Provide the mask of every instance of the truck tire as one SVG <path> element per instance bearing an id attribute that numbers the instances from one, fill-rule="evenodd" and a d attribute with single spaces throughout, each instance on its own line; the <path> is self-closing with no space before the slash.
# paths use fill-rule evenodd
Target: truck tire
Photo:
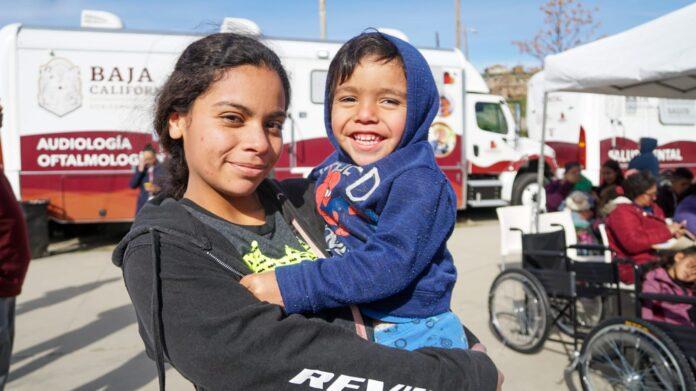
<path id="1" fill-rule="evenodd" d="M 512 191 L 512 205 L 533 204 L 533 195 L 538 187 L 537 182 L 537 173 L 528 172 L 517 177 L 514 183 Z M 545 196 L 542 196 L 542 207 L 545 207 Z M 548 182 L 545 178 L 545 184 Z"/>

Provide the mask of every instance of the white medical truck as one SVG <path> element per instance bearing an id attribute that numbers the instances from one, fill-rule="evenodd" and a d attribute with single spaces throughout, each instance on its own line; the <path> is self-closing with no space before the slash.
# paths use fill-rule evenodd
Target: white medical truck
<path id="1" fill-rule="evenodd" d="M 41 28 L 12 24 L 0 29 L 0 102 L 4 106 L 5 122 L 0 132 L 1 161 L 18 199 L 50 199 L 49 212 L 54 220 L 61 222 L 129 221 L 134 217 L 136 192 L 128 187 L 128 182 L 142 146 L 154 141 L 151 122 L 154 96 L 171 71 L 178 56 L 186 46 L 202 36 L 184 34 L 84 28 L 74 29 Z M 502 205 L 530 201 L 536 185 L 534 181 L 540 144 L 518 136 L 513 116 L 502 98 L 490 94 L 481 76 L 457 49 L 422 48 L 422 52 L 430 64 L 441 94 L 441 110 L 431 129 L 431 140 L 438 162 L 456 190 L 459 208 Z M 324 86 L 328 65 L 342 42 L 295 39 L 280 39 L 261 36 L 261 40 L 279 54 L 290 75 L 293 95 L 288 119 L 283 127 L 285 148 L 273 174 L 279 178 L 305 175 L 332 151 L 325 135 L 323 117 Z M 546 160 L 550 175 L 556 164 L 549 147 Z"/>
<path id="2" fill-rule="evenodd" d="M 617 160 L 625 170 L 631 159 L 639 153 L 639 142 L 642 137 L 657 138 L 658 146 L 654 152 L 660 163 L 661 170 L 669 170 L 679 167 L 686 167 L 696 173 L 696 101 L 635 97 L 566 92 L 554 92 L 548 94 L 546 144 L 554 149 L 559 166 L 571 161 L 578 161 L 585 167 L 583 174 L 598 186 L 600 166 L 608 159 Z M 529 136 L 533 139 L 540 140 L 542 127 L 544 90 L 543 85 L 543 71 L 532 77 L 528 83 L 527 106 L 527 120 Z"/>

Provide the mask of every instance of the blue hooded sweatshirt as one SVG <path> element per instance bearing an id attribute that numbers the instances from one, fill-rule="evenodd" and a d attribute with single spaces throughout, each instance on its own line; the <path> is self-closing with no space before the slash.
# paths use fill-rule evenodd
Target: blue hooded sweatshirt
<path id="1" fill-rule="evenodd" d="M 659 161 L 653 152 L 657 146 L 657 140 L 653 138 L 640 138 L 640 154 L 634 157 L 629 163 L 628 168 L 631 169 L 635 169 L 639 171 L 649 171 L 656 179 L 659 175 Z"/>
<path id="2" fill-rule="evenodd" d="M 399 51 L 406 70 L 407 90 L 407 118 L 401 141 L 392 153 L 371 165 L 357 166 L 340 147 L 332 132 L 330 98 L 326 96 L 325 119 L 327 134 L 336 151 L 309 175 L 317 182 L 316 192 L 318 210 L 327 222 L 327 241 L 332 257 L 278 268 L 275 275 L 288 313 L 315 312 L 323 309 L 358 304 L 368 316 L 389 321 L 389 317 L 420 318 L 439 314 L 450 310 L 451 292 L 456 279 L 456 271 L 446 243 L 453 230 L 456 218 L 456 196 L 449 182 L 436 163 L 432 148 L 428 141 L 429 128 L 438 111 L 439 94 L 428 64 L 418 50 L 406 42 L 388 35 L 384 35 Z"/>

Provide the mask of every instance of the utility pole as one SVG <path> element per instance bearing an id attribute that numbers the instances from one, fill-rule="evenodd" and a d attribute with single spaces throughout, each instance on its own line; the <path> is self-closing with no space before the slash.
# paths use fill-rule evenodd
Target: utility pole
<path id="1" fill-rule="evenodd" d="M 461 49 L 461 38 L 462 34 L 461 23 L 461 0 L 454 0 L 455 4 L 455 23 L 456 35 L 455 44 L 457 48 Z"/>
<path id="2" fill-rule="evenodd" d="M 477 29 L 464 26 L 463 27 L 462 29 L 463 33 L 463 43 L 464 47 L 463 49 L 464 55 L 467 60 L 469 60 L 469 49 L 468 34 L 471 33 L 475 34 L 477 33 Z"/>
<path id="3" fill-rule="evenodd" d="M 326 0 L 318 0 L 319 2 L 319 6 L 320 28 L 320 38 L 323 40 L 327 39 L 326 38 L 326 30 L 327 32 L 326 23 Z"/>

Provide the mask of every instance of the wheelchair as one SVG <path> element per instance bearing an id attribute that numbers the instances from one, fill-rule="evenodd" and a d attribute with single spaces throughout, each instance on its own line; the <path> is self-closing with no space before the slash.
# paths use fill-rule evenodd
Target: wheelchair
<path id="1" fill-rule="evenodd" d="M 642 306 L 649 301 L 662 301 L 696 305 L 696 297 L 661 295 L 642 292 L 642 276 L 651 265 L 636 266 L 629 260 L 615 260 L 611 263 L 590 261 L 577 262 L 566 256 L 568 248 L 602 251 L 607 249 L 600 245 L 580 245 L 566 246 L 564 231 L 558 231 L 522 235 L 522 265 L 506 268 L 496 277 L 489 291 L 489 324 L 494 334 L 503 344 L 521 353 L 535 353 L 543 347 L 547 340 L 573 346 L 570 356 L 571 362 L 565 372 L 566 385 L 571 389 L 575 388 L 570 375 L 577 369 L 582 387 L 586 391 L 609 390 L 696 390 L 696 328 L 641 319 Z M 629 289 L 620 286 L 618 268 L 619 263 L 633 264 L 636 284 Z M 571 337 L 572 341 L 551 337 L 549 333 L 554 329 Z M 583 301 L 595 304 L 587 308 L 580 308 Z M 630 303 L 622 305 L 622 297 L 632 298 Z M 615 308 L 607 308 L 610 302 L 615 303 Z"/>
<path id="2" fill-rule="evenodd" d="M 585 339 L 581 351 L 566 372 L 578 369 L 583 390 L 696 390 L 696 328 L 642 319 L 641 314 L 642 307 L 646 302 L 657 301 L 688 304 L 696 306 L 696 297 L 656 294 L 642 292 L 642 275 L 649 265 L 640 267 L 634 265 L 635 281 L 635 307 L 636 317 L 616 317 L 605 320 L 593 329 Z"/>
<path id="3" fill-rule="evenodd" d="M 571 337 L 574 350 L 578 351 L 579 341 L 606 316 L 608 298 L 620 295 L 617 264 L 603 261 L 576 261 L 567 256 L 568 249 L 603 252 L 607 250 L 606 246 L 577 244 L 566 247 L 566 235 L 563 229 L 541 233 L 522 233 L 522 265 L 507 268 L 496 277 L 489 291 L 489 324 L 495 336 L 504 344 L 514 350 L 523 353 L 534 353 L 540 350 L 547 340 L 568 344 L 567 340 L 549 337 L 553 328 Z M 621 300 L 616 301 L 620 312 Z"/>

